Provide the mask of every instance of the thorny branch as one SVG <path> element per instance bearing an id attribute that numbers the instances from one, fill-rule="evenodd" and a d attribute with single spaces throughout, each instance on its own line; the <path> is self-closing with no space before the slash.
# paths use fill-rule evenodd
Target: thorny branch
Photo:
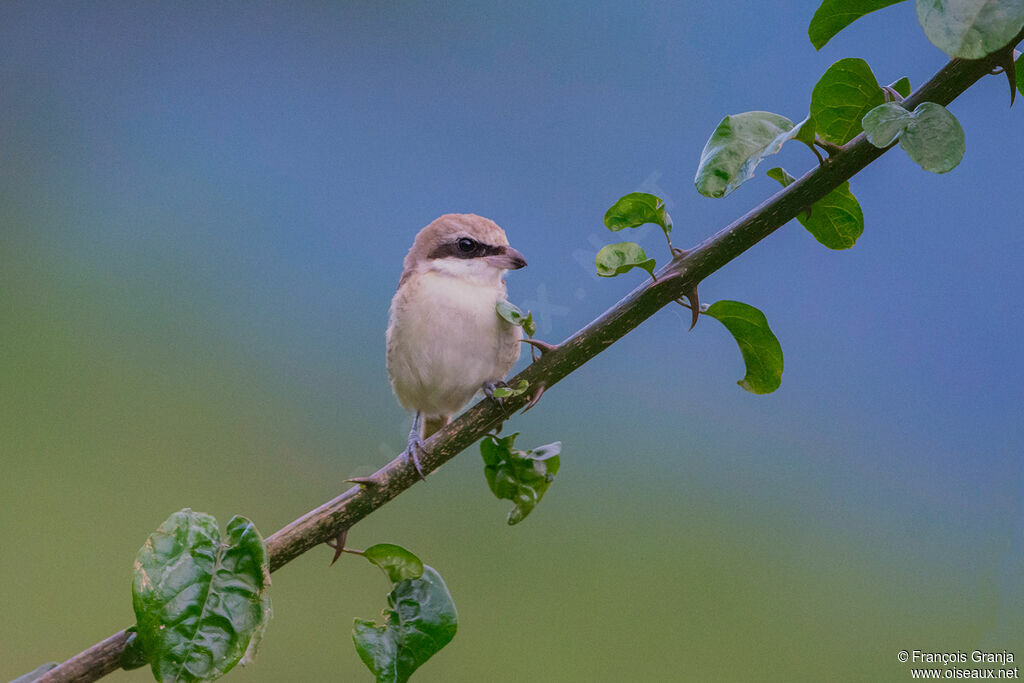
<path id="1" fill-rule="evenodd" d="M 502 406 L 485 398 L 426 441 L 427 453 L 419 458 L 425 472 L 432 472 L 501 424 L 505 414 L 528 406 L 543 392 L 638 326 L 658 310 L 693 291 L 699 283 L 834 190 L 887 151 L 872 146 L 862 134 L 846 144 L 831 151 L 829 157 L 804 176 L 690 250 L 674 254 L 674 258 L 656 273 L 656 279 L 641 285 L 585 327 L 553 348 L 545 348 L 541 356 L 512 380 L 511 385 L 525 378 L 531 387 L 527 393 L 505 399 Z M 359 521 L 421 480 L 413 465 L 401 455 L 368 478 L 274 533 L 266 540 L 271 572 L 316 546 L 336 538 Z M 926 100 L 946 106 L 984 76 L 1011 60 L 1013 47 L 1024 38 L 1023 30 L 1008 47 L 980 60 L 953 59 L 931 79 L 901 103 L 910 111 Z M 123 630 L 88 648 L 38 679 L 42 683 L 94 681 L 118 669 L 129 634 Z"/>

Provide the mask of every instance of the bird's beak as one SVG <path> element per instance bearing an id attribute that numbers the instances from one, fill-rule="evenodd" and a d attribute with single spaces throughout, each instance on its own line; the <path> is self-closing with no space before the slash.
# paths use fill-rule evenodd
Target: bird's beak
<path id="1" fill-rule="evenodd" d="M 501 246 L 499 253 L 488 257 L 489 262 L 502 269 L 511 270 L 520 269 L 526 266 L 527 262 L 520 252 L 509 246 Z"/>

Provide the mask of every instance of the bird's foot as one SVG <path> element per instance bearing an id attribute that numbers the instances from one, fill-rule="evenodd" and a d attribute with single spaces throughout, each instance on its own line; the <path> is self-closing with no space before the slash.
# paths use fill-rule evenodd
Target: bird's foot
<path id="1" fill-rule="evenodd" d="M 485 382 L 482 387 L 482 389 L 487 398 L 500 402 L 500 397 L 495 397 L 494 393 L 496 389 L 508 385 L 503 381 L 496 382 Z"/>
<path id="2" fill-rule="evenodd" d="M 482 387 L 483 392 L 487 398 L 496 403 L 501 410 L 504 417 L 509 418 L 504 399 L 505 392 L 496 393 L 497 390 L 510 388 L 509 386 L 503 379 L 496 382 L 485 382 Z"/>
<path id="3" fill-rule="evenodd" d="M 422 418 L 418 413 L 413 422 L 412 428 L 409 435 L 407 446 L 404 452 L 407 461 L 411 461 L 421 480 L 426 480 L 425 474 L 419 459 L 418 453 L 426 454 L 426 450 L 423 438 L 420 432 L 420 423 Z"/>

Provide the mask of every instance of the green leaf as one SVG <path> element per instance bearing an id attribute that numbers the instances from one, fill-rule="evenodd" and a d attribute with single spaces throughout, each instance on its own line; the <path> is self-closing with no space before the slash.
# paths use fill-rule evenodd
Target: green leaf
<path id="1" fill-rule="evenodd" d="M 422 562 L 415 554 L 400 546 L 392 544 L 382 543 L 368 547 L 362 554 L 369 561 L 383 570 L 393 584 L 406 579 L 413 579 L 420 578 L 424 571 Z"/>
<path id="2" fill-rule="evenodd" d="M 863 213 L 857 200 L 850 190 L 847 181 L 813 205 L 809 213 L 800 213 L 797 220 L 822 244 L 831 249 L 844 249 L 852 247 L 863 231 L 864 227 Z M 785 187 L 796 180 L 782 168 L 774 168 L 767 172 L 768 176 L 778 181 Z"/>
<path id="3" fill-rule="evenodd" d="M 30 683 L 40 678 L 45 674 L 58 666 L 58 662 L 50 662 L 39 666 L 35 669 L 16 678 L 10 681 L 10 683 Z"/>
<path id="4" fill-rule="evenodd" d="M 457 629 L 457 614 L 453 600 L 442 578 L 432 567 L 424 565 L 422 577 L 405 579 L 395 584 L 387 599 L 389 607 L 383 611 L 384 623 L 380 626 L 372 621 L 356 619 L 353 629 L 353 638 L 357 653 L 379 682 L 396 683 L 406 682 L 415 670 L 453 639 Z"/>
<path id="5" fill-rule="evenodd" d="M 508 322 L 517 326 L 521 326 L 528 336 L 531 338 L 536 331 L 536 324 L 532 317 L 532 311 L 524 315 L 520 309 L 506 300 L 501 300 L 496 305 L 496 310 L 499 316 Z"/>
<path id="6" fill-rule="evenodd" d="M 757 394 L 771 393 L 780 386 L 783 369 L 783 356 L 781 346 L 771 330 L 763 313 L 755 307 L 736 301 L 722 300 L 711 305 L 705 313 L 720 321 L 734 337 L 741 351 L 746 368 L 746 376 L 736 383 L 749 392 Z"/>
<path id="7" fill-rule="evenodd" d="M 885 148 L 892 144 L 913 119 L 913 115 L 898 103 L 891 102 L 882 104 L 868 112 L 864 117 L 862 123 L 866 138 L 874 147 Z"/>
<path id="8" fill-rule="evenodd" d="M 561 442 L 556 442 L 525 451 L 512 447 L 518 432 L 502 438 L 487 434 L 480 444 L 481 454 L 485 464 L 485 474 L 489 487 L 497 498 L 511 500 L 515 506 L 506 518 L 509 525 L 514 525 L 526 517 L 540 501 L 559 470 Z"/>
<path id="9" fill-rule="evenodd" d="M 950 56 L 971 59 L 979 59 L 1009 44 L 1024 26 L 1024 3 L 1019 0 L 916 0 L 916 9 L 919 22 L 930 41 Z"/>
<path id="10" fill-rule="evenodd" d="M 491 396 L 498 398 L 504 398 L 521 395 L 523 393 L 529 388 L 529 381 L 522 379 L 513 386 L 501 386 L 494 389 Z"/>
<path id="11" fill-rule="evenodd" d="M 149 537 L 136 556 L 133 586 L 133 604 L 137 620 L 138 637 L 156 679 L 162 681 L 209 681 L 223 675 L 240 661 L 252 642 L 258 640 L 269 617 L 270 605 L 267 589 L 270 583 L 266 551 L 262 538 L 252 523 L 241 516 L 233 517 L 227 525 L 223 540 L 214 517 L 186 508 L 172 515 Z"/>
<path id="12" fill-rule="evenodd" d="M 954 115 L 941 105 L 930 102 L 924 102 L 911 113 L 912 119 L 900 136 L 900 144 L 910 157 L 926 170 L 938 173 L 948 172 L 959 164 L 965 152 L 965 137 L 963 129 Z"/>
<path id="13" fill-rule="evenodd" d="M 778 181 L 784 188 L 789 186 L 793 182 L 795 182 L 796 178 L 780 167 L 774 167 L 766 172 L 767 176 Z"/>
<path id="14" fill-rule="evenodd" d="M 127 629 L 128 636 L 125 647 L 120 656 L 119 662 L 121 667 L 126 670 L 131 670 L 139 668 L 149 663 L 138 637 L 137 626 L 133 626 Z"/>
<path id="15" fill-rule="evenodd" d="M 606 212 L 604 218 L 605 226 L 612 231 L 617 231 L 627 228 L 632 228 L 649 223 L 659 225 L 667 237 L 671 233 L 673 225 L 672 220 L 666 210 L 663 200 L 657 196 L 647 193 L 635 192 L 626 195 L 617 200 Z"/>
<path id="16" fill-rule="evenodd" d="M 813 149 L 816 135 L 816 123 L 813 117 L 809 115 L 804 120 L 796 124 L 794 130 L 776 139 L 780 147 L 782 143 L 789 139 L 795 139 L 807 145 Z"/>
<path id="17" fill-rule="evenodd" d="M 897 81 L 889 85 L 888 87 L 894 90 L 904 98 L 908 97 L 912 91 L 911 83 L 908 77 L 902 77 Z"/>
<path id="18" fill-rule="evenodd" d="M 522 327 L 524 331 L 528 337 L 533 337 L 536 332 L 537 327 L 535 322 L 532 316 L 532 312 L 529 312 L 523 320 Z"/>
<path id="19" fill-rule="evenodd" d="M 604 277 L 613 277 L 628 271 L 635 267 L 641 268 L 649 272 L 652 276 L 656 265 L 655 260 L 647 257 L 642 247 L 634 242 L 624 242 L 607 245 L 597 252 L 595 261 L 598 275 Z"/>
<path id="20" fill-rule="evenodd" d="M 913 112 L 909 112 L 898 103 L 887 103 L 875 108 L 864 117 L 863 123 L 866 136 L 873 145 L 880 148 L 886 147 L 899 138 L 901 146 L 913 160 L 929 171 L 944 173 L 957 167 L 965 151 L 965 140 L 964 131 L 955 116 L 942 106 L 936 103 L 926 102 L 918 106 Z"/>
<path id="21" fill-rule="evenodd" d="M 787 140 L 796 138 L 806 142 L 808 130 L 812 141 L 814 121 L 806 120 L 797 125 L 785 117 L 769 112 L 753 111 L 724 117 L 704 147 L 694 182 L 699 193 L 705 196 L 716 198 L 724 197 L 753 176 L 754 171 L 764 156 L 776 153 Z"/>
<path id="22" fill-rule="evenodd" d="M 864 15 L 903 1 L 904 0 L 824 0 L 814 15 L 808 29 L 809 40 L 818 51 L 833 37 L 846 27 Z"/>
<path id="23" fill-rule="evenodd" d="M 870 110 L 884 102 L 885 96 L 867 63 L 860 58 L 846 58 L 832 64 L 814 87 L 811 95 L 810 112 L 816 122 L 818 135 L 825 141 L 842 145 L 855 137 L 861 130 L 861 121 Z"/>

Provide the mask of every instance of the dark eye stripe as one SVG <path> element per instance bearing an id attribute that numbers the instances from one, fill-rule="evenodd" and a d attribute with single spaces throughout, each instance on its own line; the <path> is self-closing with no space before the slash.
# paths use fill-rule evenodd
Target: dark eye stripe
<path id="1" fill-rule="evenodd" d="M 435 259 L 451 257 L 463 259 L 479 258 L 489 256 L 505 253 L 506 250 L 504 246 L 494 246 L 476 242 L 476 248 L 471 251 L 462 251 L 459 246 L 457 239 L 450 242 L 446 242 L 438 246 L 431 252 L 427 256 L 428 259 Z"/>

